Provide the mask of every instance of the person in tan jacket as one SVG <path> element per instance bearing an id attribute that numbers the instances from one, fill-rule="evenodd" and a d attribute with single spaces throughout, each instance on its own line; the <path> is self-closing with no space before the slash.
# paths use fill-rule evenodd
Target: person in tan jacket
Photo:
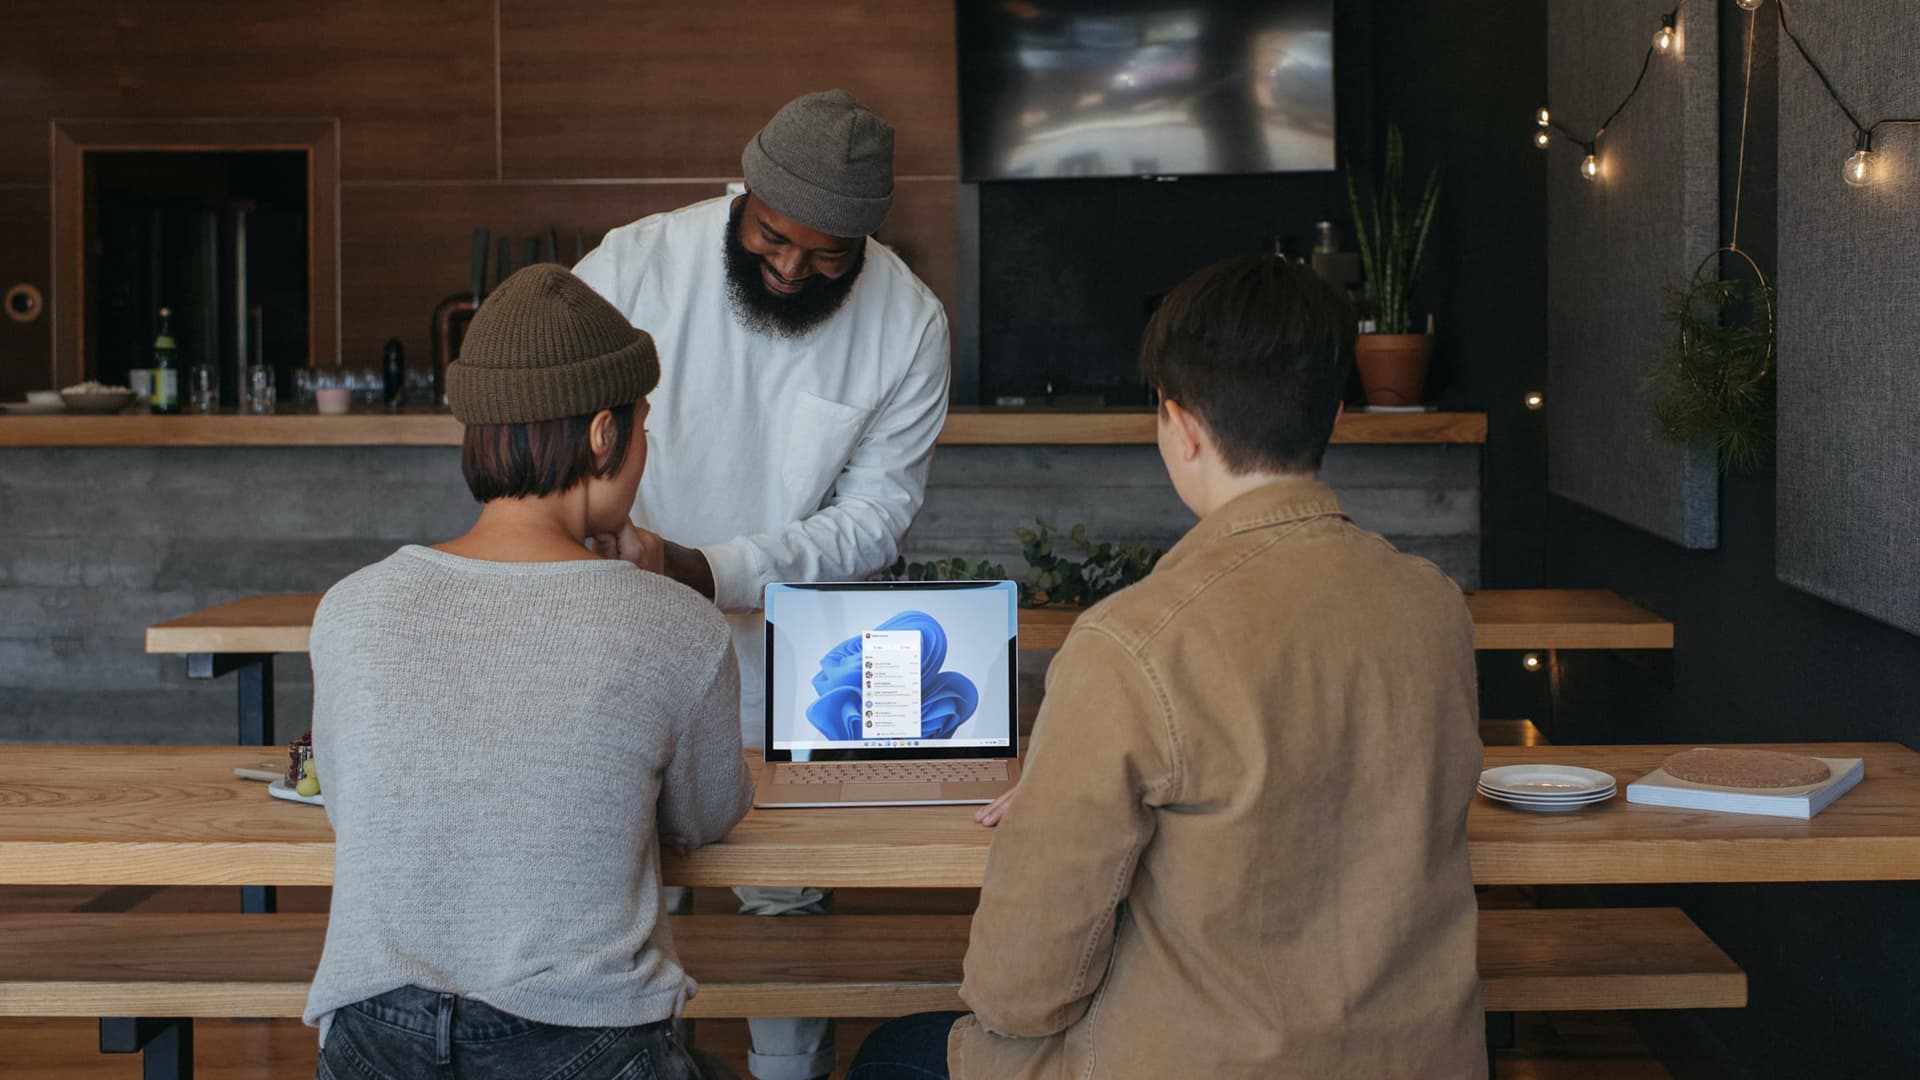
<path id="1" fill-rule="evenodd" d="M 1479 1078 L 1487 1070 L 1476 961 L 1477 912 L 1464 826 L 1481 761 L 1471 620 L 1459 589 L 1434 566 L 1355 526 L 1316 475 L 1340 407 L 1354 325 L 1343 299 L 1307 271 L 1270 256 L 1228 260 L 1196 274 L 1169 296 L 1144 333 L 1141 370 L 1160 395 L 1159 447 L 1176 490 L 1200 520 L 1143 581 L 1088 610 L 1053 662 L 1022 783 L 981 819 L 998 825 L 972 930 L 961 995 L 972 1014 L 924 1014 L 883 1025 L 863 1047 L 848 1080 L 949 1076 L 975 1080 L 1070 1077 Z"/>

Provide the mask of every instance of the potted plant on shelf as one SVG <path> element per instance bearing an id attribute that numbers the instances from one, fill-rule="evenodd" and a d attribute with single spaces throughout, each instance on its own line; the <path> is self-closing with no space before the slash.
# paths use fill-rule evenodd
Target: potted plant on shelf
<path id="1" fill-rule="evenodd" d="M 1441 185 L 1440 166 L 1432 167 L 1417 206 L 1402 200 L 1404 145 L 1397 126 L 1388 125 L 1383 167 L 1378 176 L 1357 180 L 1353 166 L 1346 169 L 1346 181 L 1372 314 L 1356 341 L 1355 360 L 1369 405 L 1414 406 L 1421 403 L 1434 344 L 1430 320 L 1418 329 L 1409 310 L 1411 297 L 1425 267 L 1427 239 Z"/>

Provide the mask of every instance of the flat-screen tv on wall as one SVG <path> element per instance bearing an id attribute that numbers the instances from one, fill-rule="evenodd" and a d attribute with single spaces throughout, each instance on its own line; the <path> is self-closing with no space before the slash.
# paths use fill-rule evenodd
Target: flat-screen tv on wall
<path id="1" fill-rule="evenodd" d="M 970 181 L 1061 178 L 1187 176 L 1328 170 L 1334 168 L 1333 0 L 961 0 L 956 4 L 963 178 Z"/>

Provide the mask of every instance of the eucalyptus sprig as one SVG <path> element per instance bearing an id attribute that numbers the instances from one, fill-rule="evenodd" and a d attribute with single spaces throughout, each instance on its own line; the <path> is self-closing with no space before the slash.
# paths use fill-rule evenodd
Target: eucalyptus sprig
<path id="1" fill-rule="evenodd" d="M 1164 552 L 1146 545 L 1119 545 L 1089 541 L 1085 525 L 1077 524 L 1062 535 L 1057 526 L 1036 519 L 1036 527 L 1016 530 L 1028 568 L 1018 583 L 1022 608 L 1052 605 L 1089 605 L 1147 576 Z M 1011 579 L 1004 566 L 982 560 L 974 562 L 959 558 L 909 562 L 902 557 L 881 576 L 888 580 L 923 581 L 1007 580 Z"/>

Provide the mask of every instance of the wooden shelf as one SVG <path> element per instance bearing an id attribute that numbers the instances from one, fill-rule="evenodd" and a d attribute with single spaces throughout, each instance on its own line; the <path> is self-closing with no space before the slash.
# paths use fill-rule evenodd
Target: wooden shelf
<path id="1" fill-rule="evenodd" d="M 0 416 L 0 447 L 459 446 L 463 427 L 444 411 L 368 412 L 338 416 L 296 413 L 267 416 L 241 415 L 84 415 Z M 1151 445 L 1156 441 L 1154 414 L 1146 411 L 1085 412 L 954 408 L 939 438 L 940 445 Z M 1486 415 L 1479 413 L 1374 414 L 1344 414 L 1331 440 L 1337 444 L 1481 444 L 1486 440 Z"/>
<path id="2" fill-rule="evenodd" d="M 1614 593 L 1598 590 L 1486 590 L 1467 595 L 1468 605 L 1474 616 L 1477 649 L 1670 649 L 1673 645 L 1673 625 Z M 148 653 L 274 653 L 307 651 L 309 630 L 320 593 L 252 596 L 213 607 L 147 628 L 146 647 Z M 1075 608 L 1022 609 L 1019 614 L 1020 645 L 1025 650 L 1059 649 L 1082 610 Z"/>

